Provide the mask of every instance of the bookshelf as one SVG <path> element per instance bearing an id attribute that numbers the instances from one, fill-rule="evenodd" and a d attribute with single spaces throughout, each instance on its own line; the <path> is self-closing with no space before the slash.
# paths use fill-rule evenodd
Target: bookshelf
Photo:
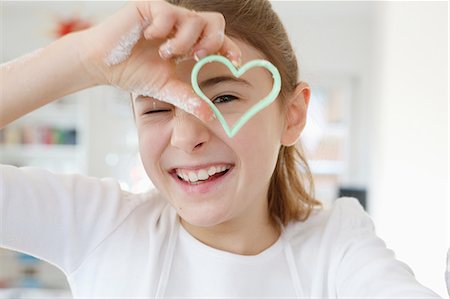
<path id="1" fill-rule="evenodd" d="M 85 143 L 83 139 L 83 135 L 84 127 L 81 112 L 83 103 L 77 102 L 76 96 L 69 96 L 55 102 L 30 113 L 15 121 L 0 130 L 0 163 L 5 164 L 19 166 L 28 166 L 45 167 L 52 171 L 64 173 L 80 172 L 84 172 L 83 162 L 86 158 Z"/>

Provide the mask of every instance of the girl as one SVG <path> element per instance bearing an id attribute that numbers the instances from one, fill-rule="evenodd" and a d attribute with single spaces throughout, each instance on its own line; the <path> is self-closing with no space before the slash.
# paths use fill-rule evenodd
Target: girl
<path id="1" fill-rule="evenodd" d="M 304 127 L 310 91 L 307 83 L 299 82 L 296 58 L 283 28 L 267 0 L 173 1 L 131 2 L 107 20 L 94 28 L 66 36 L 34 54 L 2 66 L 1 125 L 5 125 L 24 114 L 69 93 L 100 84 L 114 85 L 131 92 L 143 164 L 157 190 L 144 194 L 125 193 L 114 180 L 70 175 L 57 175 L 41 169 L 1 166 L 1 246 L 34 255 L 59 267 L 66 275 L 74 297 L 168 297 L 296 297 L 300 298 L 387 297 L 438 297 L 434 293 L 418 283 L 407 266 L 395 260 L 394 255 L 374 233 L 372 222 L 355 199 L 339 198 L 330 210 L 324 210 L 308 191 L 311 176 L 305 161 L 296 150 L 295 145 Z M 282 79 L 282 90 L 277 100 L 250 120 L 234 138 L 228 138 L 209 108 L 191 89 L 190 74 L 196 59 L 218 52 L 227 57 L 236 65 L 260 58 L 268 59 L 279 69 Z M 237 80 L 222 65 L 212 64 L 204 67 L 197 80 L 202 88 L 231 124 L 271 90 L 273 82 L 268 72 L 256 69 L 249 71 Z"/>

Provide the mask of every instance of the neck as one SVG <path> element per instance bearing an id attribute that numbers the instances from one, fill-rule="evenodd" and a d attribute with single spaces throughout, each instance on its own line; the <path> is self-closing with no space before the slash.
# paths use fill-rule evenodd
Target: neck
<path id="1" fill-rule="evenodd" d="M 181 223 L 188 232 L 197 239 L 207 245 L 217 249 L 237 254 L 246 255 L 255 255 L 260 253 L 276 242 L 280 235 L 279 229 L 271 222 L 269 217 L 265 217 L 263 221 L 258 222 L 252 221 L 245 221 L 249 219 L 243 216 L 243 219 L 230 221 L 211 227 L 200 227 L 194 226 L 181 219 Z"/>

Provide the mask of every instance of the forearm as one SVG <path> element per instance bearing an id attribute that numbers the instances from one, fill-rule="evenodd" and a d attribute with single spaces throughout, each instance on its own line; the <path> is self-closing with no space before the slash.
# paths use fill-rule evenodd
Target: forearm
<path id="1" fill-rule="evenodd" d="M 83 58 L 79 56 L 77 43 L 80 43 L 80 33 L 75 33 L 64 37 L 39 50 L 13 61 L 0 65 L 0 128 L 4 126 L 25 114 L 68 94 L 93 86 L 96 84 L 85 68 L 83 63 Z"/>

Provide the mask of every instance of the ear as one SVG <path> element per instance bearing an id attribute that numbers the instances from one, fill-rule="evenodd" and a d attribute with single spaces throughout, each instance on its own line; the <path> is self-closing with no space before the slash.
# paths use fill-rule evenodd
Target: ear
<path id="1" fill-rule="evenodd" d="M 298 140 L 305 126 L 306 122 L 306 116 L 310 98 L 310 89 L 309 85 L 305 82 L 299 82 L 297 85 L 292 97 L 288 100 L 285 115 L 285 124 L 283 133 L 281 139 L 281 144 L 286 146 L 290 146 L 295 144 Z"/>

